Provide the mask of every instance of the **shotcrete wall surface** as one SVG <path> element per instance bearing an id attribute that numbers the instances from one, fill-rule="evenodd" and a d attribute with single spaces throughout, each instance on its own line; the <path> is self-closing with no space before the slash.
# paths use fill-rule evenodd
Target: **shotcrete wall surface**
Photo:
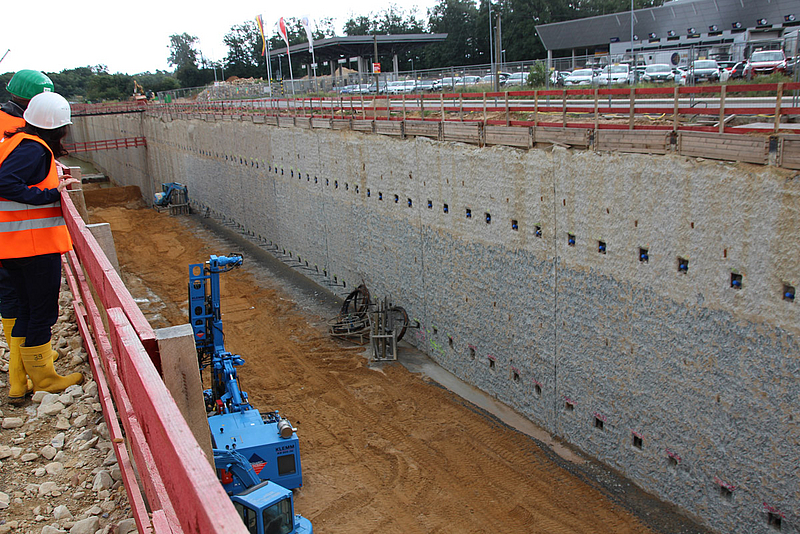
<path id="1" fill-rule="evenodd" d="M 73 134 L 78 141 L 144 134 L 149 147 L 92 153 L 94 161 L 119 184 L 140 186 L 147 200 L 163 181 L 187 183 L 191 199 L 230 218 L 353 288 L 363 280 L 377 297 L 388 295 L 422 325 L 410 335 L 413 343 L 459 377 L 492 394 L 553 433 L 618 470 L 644 488 L 685 509 L 721 532 L 774 532 L 779 520 L 781 532 L 797 532 L 800 524 L 800 431 L 797 422 L 800 385 L 798 304 L 782 295 L 800 283 L 800 183 L 788 172 L 769 167 L 702 161 L 682 157 L 477 147 L 418 138 L 403 140 L 356 132 L 275 127 L 243 120 L 204 120 L 140 114 L 77 118 Z M 731 285 L 741 275 L 741 288 Z"/>

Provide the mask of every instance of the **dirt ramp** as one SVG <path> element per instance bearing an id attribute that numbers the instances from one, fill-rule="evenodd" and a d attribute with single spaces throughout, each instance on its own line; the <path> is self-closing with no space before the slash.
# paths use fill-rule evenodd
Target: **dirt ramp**
<path id="1" fill-rule="evenodd" d="M 86 188 L 84 185 L 84 196 L 87 207 L 94 208 L 98 208 L 114 206 L 123 206 L 131 208 L 145 207 L 139 186 L 106 187 L 104 188 Z"/>

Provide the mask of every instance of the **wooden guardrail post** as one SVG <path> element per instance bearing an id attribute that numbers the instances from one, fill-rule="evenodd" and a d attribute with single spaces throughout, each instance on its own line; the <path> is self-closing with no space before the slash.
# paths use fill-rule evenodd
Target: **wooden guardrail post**
<path id="1" fill-rule="evenodd" d="M 562 127 L 566 129 L 567 123 L 567 91 L 564 87 L 562 90 Z"/>
<path id="2" fill-rule="evenodd" d="M 508 91 L 505 91 L 505 108 L 506 122 L 506 126 L 510 126 L 510 117 L 509 102 L 509 98 Z"/>
<path id="3" fill-rule="evenodd" d="M 212 446 L 203 396 L 201 375 L 198 369 L 198 360 L 192 327 L 190 323 L 156 330 L 156 336 L 161 357 L 163 380 L 195 438 L 212 466 L 214 465 Z"/>
<path id="4" fill-rule="evenodd" d="M 630 90 L 629 105 L 629 130 L 633 130 L 635 126 L 635 120 L 634 122 L 635 114 L 635 88 L 631 86 Z"/>
<path id="5" fill-rule="evenodd" d="M 722 85 L 720 90 L 719 113 L 719 133 L 724 133 L 725 121 L 725 107 L 726 91 L 727 85 Z"/>
<path id="6" fill-rule="evenodd" d="M 98 223 L 96 224 L 87 224 L 86 227 L 93 236 L 115 270 L 119 273 L 120 271 L 119 263 L 114 242 L 113 237 L 109 223 Z"/>
<path id="7" fill-rule="evenodd" d="M 441 118 L 441 122 L 445 122 L 445 115 L 444 100 L 443 95 L 444 87 L 441 94 L 440 92 L 440 102 Z"/>
<path id="8" fill-rule="evenodd" d="M 599 127 L 599 88 L 595 86 L 594 93 L 594 129 L 596 133 Z"/>
<path id="9" fill-rule="evenodd" d="M 673 132 L 677 132 L 679 125 L 679 87 L 676 85 L 674 88 L 674 103 L 673 128 Z"/>
<path id="10" fill-rule="evenodd" d="M 778 133 L 780 126 L 780 120 L 781 110 L 783 91 L 784 82 L 779 82 L 777 88 L 776 102 L 774 124 L 774 133 Z"/>

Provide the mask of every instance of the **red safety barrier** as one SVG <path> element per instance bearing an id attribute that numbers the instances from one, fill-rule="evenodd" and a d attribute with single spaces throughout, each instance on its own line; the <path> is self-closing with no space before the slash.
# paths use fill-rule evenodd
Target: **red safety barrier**
<path id="1" fill-rule="evenodd" d="M 279 98 L 198 102 L 150 103 L 146 106 L 147 111 L 222 116 L 229 115 L 310 116 L 315 118 L 413 120 L 419 118 L 408 115 L 423 115 L 425 121 L 438 114 L 438 121 L 480 120 L 485 124 L 495 124 L 498 119 L 489 114 L 505 113 L 507 125 L 514 121 L 537 126 L 552 124 L 567 128 L 585 128 L 587 124 L 598 129 L 662 130 L 667 127 L 673 131 L 707 129 L 712 127 L 692 123 L 699 117 L 709 117 L 716 123 L 713 130 L 722 133 L 742 133 L 746 130 L 767 133 L 794 131 L 784 119 L 800 115 L 797 96 L 789 93 L 800 90 L 800 83 L 787 83 L 771 84 L 713 85 L 692 86 L 563 88 L 480 93 L 460 93 Z M 723 120 L 734 115 L 750 117 L 769 124 L 756 128 L 734 127 Z M 103 110 L 102 105 L 96 110 L 86 106 L 79 113 L 93 114 Z M 561 114 L 558 122 L 547 118 L 546 114 Z"/>
<path id="2" fill-rule="evenodd" d="M 68 143 L 64 144 L 64 148 L 71 153 L 92 151 L 125 148 L 146 147 L 146 138 L 142 137 L 135 137 L 131 138 L 125 138 L 106 140 L 93 141 L 74 143 Z"/>
<path id="3" fill-rule="evenodd" d="M 196 533 L 247 534 L 246 529 L 218 480 L 214 470 L 193 435 L 153 364 L 152 354 L 156 349 L 154 333 L 109 261 L 79 215 L 66 190 L 62 195 L 62 208 L 75 248 L 64 256 L 63 265 L 72 294 L 76 320 L 86 348 L 103 411 L 138 531 L 160 534 Z M 108 331 L 103 323 L 103 312 L 107 318 Z M 128 449 L 132 454 L 136 467 L 128 455 Z M 92 289 L 101 303 L 96 304 Z M 140 490 L 137 480 L 141 482 L 145 495 Z"/>

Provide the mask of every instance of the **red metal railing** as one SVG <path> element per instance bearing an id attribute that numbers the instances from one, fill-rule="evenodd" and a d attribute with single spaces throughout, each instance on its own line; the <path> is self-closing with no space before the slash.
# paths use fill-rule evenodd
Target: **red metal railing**
<path id="1" fill-rule="evenodd" d="M 142 147 L 146 146 L 146 137 L 134 137 L 132 138 L 125 138 L 84 142 L 64 144 L 64 148 L 71 153 L 92 151 L 113 149 Z"/>
<path id="2" fill-rule="evenodd" d="M 196 533 L 228 533 L 243 534 L 247 531 L 157 371 L 154 362 L 159 362 L 155 334 L 107 258 L 79 215 L 66 190 L 62 195 L 62 209 L 75 248 L 64 256 L 63 265 L 72 292 L 76 320 L 86 348 L 103 410 L 138 531 L 159 534 Z M 104 325 L 101 309 L 106 313 L 108 328 Z M 130 462 L 129 449 L 135 462 Z"/>
<path id="3" fill-rule="evenodd" d="M 476 93 L 417 94 L 391 96 L 379 95 L 253 99 L 200 102 L 150 103 L 143 107 L 148 111 L 164 111 L 172 113 L 297 115 L 339 119 L 409 120 L 479 122 L 488 125 L 548 126 L 552 127 L 639 130 L 704 131 L 724 133 L 776 132 L 792 128 L 786 124 L 800 114 L 800 83 L 643 87 L 564 89 Z M 74 110 L 75 115 L 102 113 L 103 106 L 84 105 Z M 734 127 L 728 123 L 734 116 L 742 123 Z M 142 105 L 130 106 L 136 111 L 142 111 Z M 747 123 L 760 123 L 749 128 Z"/>

